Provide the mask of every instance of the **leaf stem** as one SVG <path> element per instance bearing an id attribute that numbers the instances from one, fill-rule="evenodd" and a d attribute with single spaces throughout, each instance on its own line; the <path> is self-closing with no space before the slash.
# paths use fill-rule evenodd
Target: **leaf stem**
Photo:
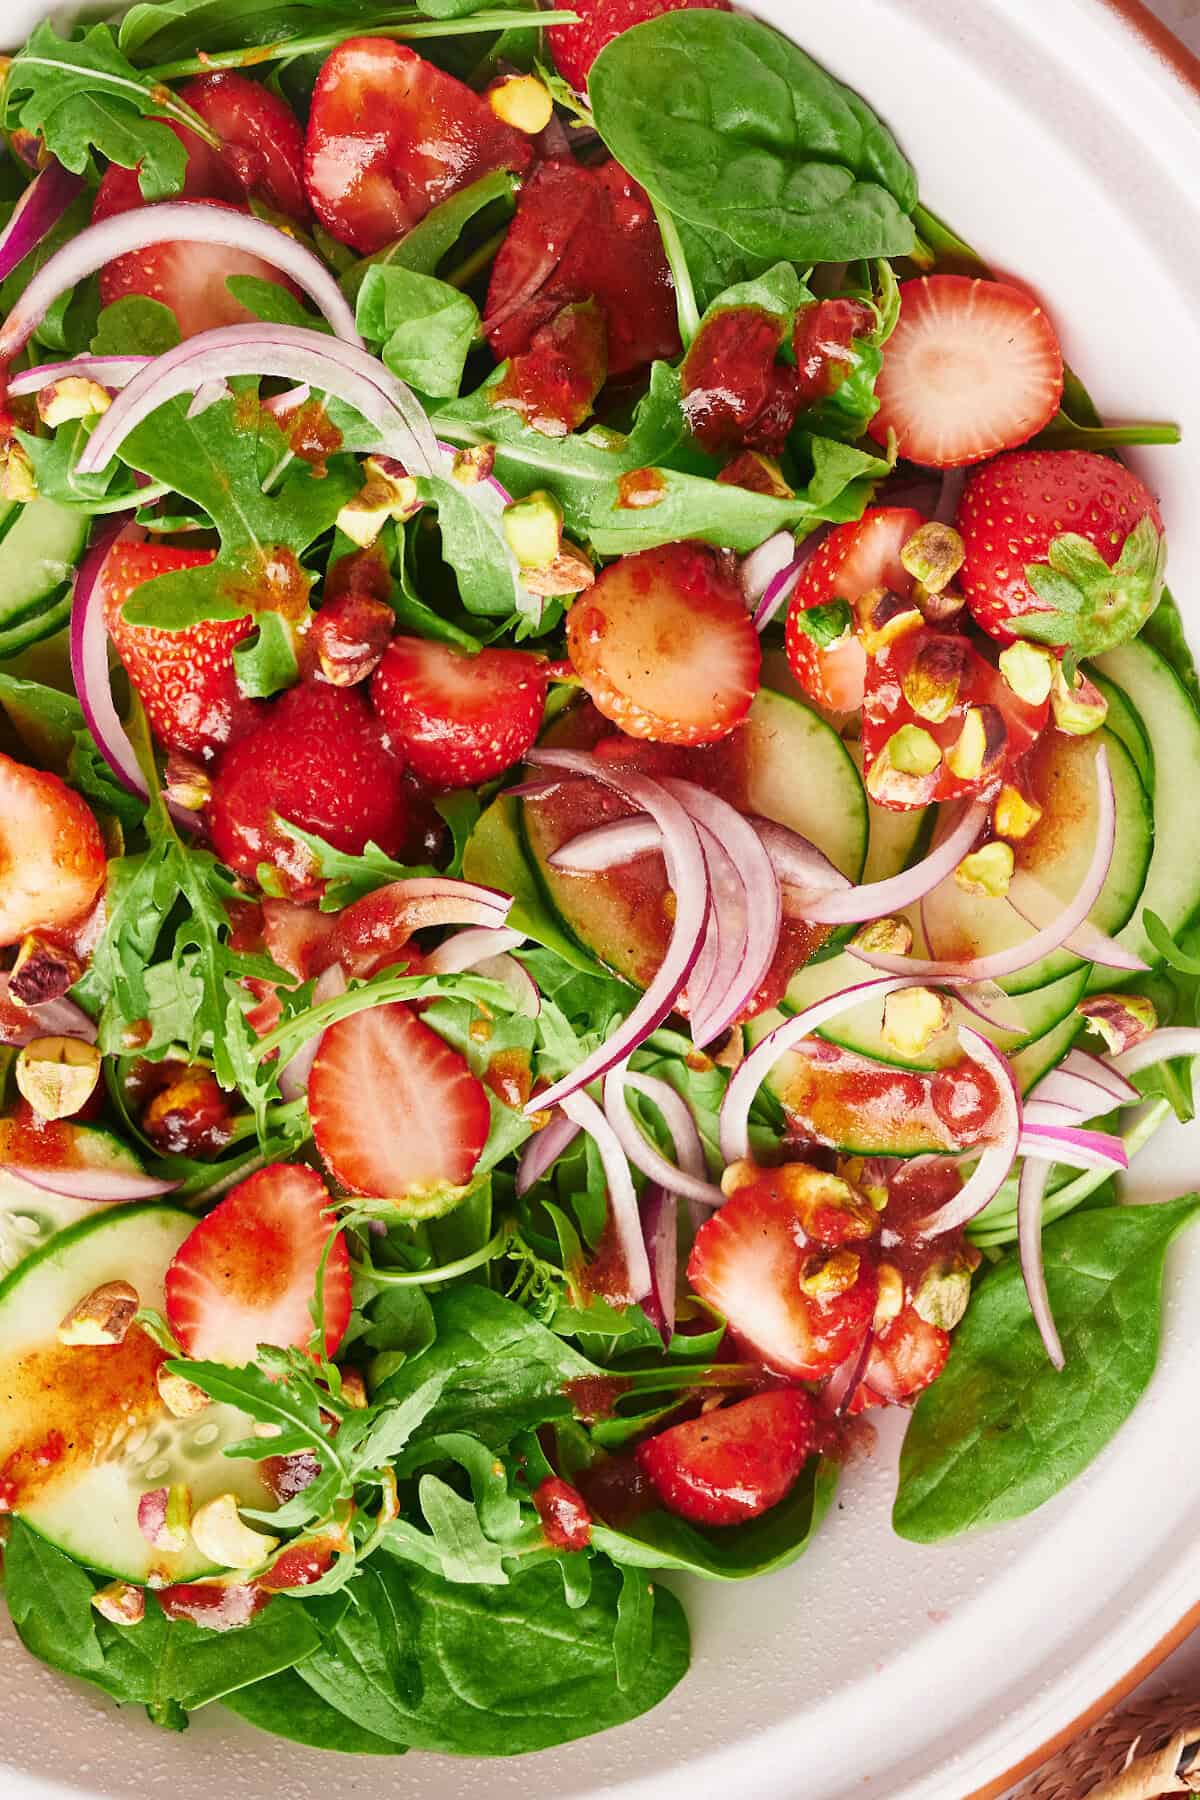
<path id="1" fill-rule="evenodd" d="M 622 1384 L 622 1393 L 651 1393 L 698 1387 L 707 1388 L 737 1388 L 751 1385 L 762 1377 L 759 1365 L 745 1363 L 707 1365 L 701 1368 L 664 1365 L 660 1367 L 634 1371 L 610 1370 L 613 1378 Z"/>
<path id="2" fill-rule="evenodd" d="M 680 336 L 685 349 L 692 343 L 699 329 L 700 315 L 688 264 L 675 217 L 651 195 L 651 204 L 657 220 L 675 291 Z"/>
<path id="3" fill-rule="evenodd" d="M 153 71 L 141 79 L 133 80 L 90 65 L 87 70 L 88 77 L 99 85 L 119 89 L 149 99 L 153 109 L 170 114 L 200 137 L 208 147 L 219 152 L 223 147 L 222 140 L 209 124 L 189 106 L 164 88 L 160 94 L 153 91 L 160 80 Z M 82 65 L 25 51 L 17 60 L 20 65 L 35 65 L 58 70 L 78 79 Z"/>
<path id="4" fill-rule="evenodd" d="M 366 34 L 404 40 L 411 40 L 481 34 L 485 32 L 578 23 L 579 15 L 570 11 L 555 11 L 532 15 L 524 9 L 500 9 L 455 19 L 435 20 L 408 8 L 384 15 L 381 22 L 361 21 L 327 33 L 300 35 L 264 44 L 166 63 L 148 72 L 148 80 L 167 82 L 195 75 L 324 52 L 353 36 Z"/>
<path id="5" fill-rule="evenodd" d="M 380 1269 L 368 1261 L 352 1260 L 351 1267 L 355 1274 L 388 1287 L 404 1287 L 423 1286 L 451 1280 L 484 1266 L 504 1253 L 512 1234 L 512 1227 L 506 1221 L 497 1231 L 490 1240 L 478 1249 L 451 1262 L 431 1268 L 409 1271 Z"/>
<path id="6" fill-rule="evenodd" d="M 460 290 L 466 287 L 475 277 L 492 263 L 506 239 L 508 231 L 507 224 L 488 238 L 452 270 L 442 277 L 447 284 Z"/>

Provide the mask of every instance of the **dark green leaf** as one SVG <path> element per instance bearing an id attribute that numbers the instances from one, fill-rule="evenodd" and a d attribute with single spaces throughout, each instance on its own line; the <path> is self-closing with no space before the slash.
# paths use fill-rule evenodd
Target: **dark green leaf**
<path id="1" fill-rule="evenodd" d="M 372 256 L 355 263 L 342 278 L 341 285 L 349 298 L 354 299 L 371 269 L 396 267 L 431 276 L 474 217 L 490 206 L 499 205 L 506 214 L 512 212 L 516 180 L 508 171 L 493 171 L 441 202 L 400 239 Z"/>
<path id="2" fill-rule="evenodd" d="M 440 397 L 457 396 L 466 360 L 479 332 L 479 313 L 470 297 L 429 275 L 395 265 L 370 268 L 357 294 L 356 321 L 364 337 L 377 348 L 387 368 L 424 394 Z"/>
<path id="3" fill-rule="evenodd" d="M 277 611 L 268 610 L 259 614 L 257 629 L 234 646 L 233 656 L 238 688 L 243 696 L 250 699 L 267 698 L 294 684 L 299 677 L 295 632 L 291 622 Z"/>
<path id="4" fill-rule="evenodd" d="M 164 353 L 180 343 L 179 329 L 173 312 L 163 303 L 144 296 L 128 296 L 102 308 L 91 343 L 91 350 L 96 355 L 133 356 L 140 355 L 155 356 Z"/>
<path id="5" fill-rule="evenodd" d="M 343 1713 L 325 1701 L 291 1668 L 226 1696 L 223 1703 L 240 1718 L 265 1731 L 311 1747 L 353 1754 L 400 1755 L 405 1748 L 357 1725 Z"/>

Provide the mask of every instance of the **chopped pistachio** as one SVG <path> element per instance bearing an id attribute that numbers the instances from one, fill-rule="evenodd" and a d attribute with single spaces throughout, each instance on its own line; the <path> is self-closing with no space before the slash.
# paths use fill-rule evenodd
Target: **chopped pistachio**
<path id="1" fill-rule="evenodd" d="M 19 1005 L 31 1006 L 62 997 L 81 975 L 82 967 L 79 959 L 61 945 L 32 932 L 23 939 L 8 979 L 8 997 Z"/>
<path id="2" fill-rule="evenodd" d="M 965 856 L 954 871 L 954 878 L 958 886 L 968 893 L 980 896 L 999 898 L 1007 894 L 1014 870 L 1014 855 L 1011 845 L 1002 840 L 996 840 Z"/>
<path id="3" fill-rule="evenodd" d="M 194 812 L 208 803 L 212 792 L 212 781 L 209 772 L 200 762 L 180 751 L 174 750 L 168 754 L 164 775 L 164 795 L 170 802 Z"/>
<path id="4" fill-rule="evenodd" d="M 913 946 L 913 930 L 907 920 L 897 917 L 884 917 L 862 925 L 852 938 L 852 947 L 876 954 L 908 955 Z"/>
<path id="5" fill-rule="evenodd" d="M 156 1369 L 156 1384 L 160 1399 L 166 1409 L 173 1417 L 182 1419 L 196 1416 L 211 1404 L 210 1397 L 200 1388 L 185 1377 L 168 1372 L 165 1362 Z"/>
<path id="6" fill-rule="evenodd" d="M 903 599 L 885 588 L 876 588 L 859 597 L 854 604 L 859 636 L 868 655 L 876 656 L 889 645 L 925 624 L 923 614 L 911 600 Z"/>
<path id="7" fill-rule="evenodd" d="M 505 507 L 502 517 L 504 535 L 522 571 L 549 570 L 559 556 L 562 539 L 562 510 L 556 499 L 545 490 L 536 490 Z"/>
<path id="8" fill-rule="evenodd" d="M 1003 753 L 1007 737 L 1007 727 L 999 709 L 989 704 L 979 707 L 970 707 L 965 714 L 958 738 L 947 754 L 947 765 L 955 778 L 972 781 L 977 779 L 997 762 Z"/>
<path id="9" fill-rule="evenodd" d="M 69 422 L 99 415 L 108 410 L 112 400 L 106 389 L 98 383 L 86 377 L 70 376 L 51 383 L 39 391 L 37 398 L 38 413 L 45 424 L 52 429 Z"/>
<path id="10" fill-rule="evenodd" d="M 65 1037 L 43 1037 L 34 1039 L 19 1051 L 15 1071 L 18 1090 L 41 1119 L 48 1121 L 70 1117 L 78 1113 L 94 1092 L 100 1076 L 102 1059 L 98 1047 L 81 1039 Z"/>
<path id="11" fill-rule="evenodd" d="M 891 754 L 890 740 L 871 761 L 866 770 L 865 783 L 869 797 L 879 805 L 900 808 L 908 808 L 927 805 L 932 799 L 937 783 L 937 766 L 923 775 L 912 774 L 896 767 Z M 904 726 L 905 730 L 918 729 Z"/>
<path id="12" fill-rule="evenodd" d="M 341 1395 L 347 1405 L 356 1410 L 365 1409 L 369 1403 L 365 1384 L 362 1374 L 357 1369 L 347 1368 L 341 1370 Z"/>
<path id="13" fill-rule="evenodd" d="M 1001 836 L 1019 842 L 1027 837 L 1042 817 L 1042 809 L 1033 799 L 1025 795 L 1017 787 L 1006 783 L 1000 789 L 994 812 L 995 829 Z"/>
<path id="14" fill-rule="evenodd" d="M 144 1538 L 155 1548 L 169 1554 L 178 1554 L 187 1547 L 192 1513 L 191 1492 L 185 1484 L 175 1484 L 147 1491 L 140 1496 L 137 1509 L 138 1526 Z"/>
<path id="15" fill-rule="evenodd" d="M 1043 646 L 1024 640 L 1018 640 L 1001 652 L 998 660 L 1001 673 L 1008 687 L 1021 699 L 1031 705 L 1041 705 L 1049 696 L 1057 662 L 1051 652 Z"/>
<path id="16" fill-rule="evenodd" d="M 522 569 L 522 582 L 530 592 L 540 597 L 560 597 L 579 593 L 594 584 L 596 577 L 595 568 L 585 554 L 573 544 L 564 538 L 558 554 L 548 568 Z"/>
<path id="17" fill-rule="evenodd" d="M 89 1347 L 117 1345 L 123 1342 L 138 1310 L 139 1298 L 135 1289 L 124 1280 L 114 1280 L 102 1284 L 82 1297 L 62 1320 L 57 1330 L 58 1343 L 68 1347 Z"/>
<path id="18" fill-rule="evenodd" d="M 535 136 L 546 128 L 553 114 L 553 100 L 549 89 L 533 74 L 509 74 L 494 79 L 485 90 L 485 97 L 494 115 L 504 123 L 529 136 Z"/>
<path id="19" fill-rule="evenodd" d="M 944 626 L 958 617 L 966 603 L 964 594 L 950 586 L 937 593 L 928 591 L 918 582 L 914 587 L 913 598 L 920 609 L 927 625 L 937 627 Z"/>
<path id="20" fill-rule="evenodd" d="M 967 648 L 965 640 L 946 635 L 930 638 L 920 646 L 902 680 L 903 695 L 917 716 L 932 722 L 942 722 L 948 717 L 956 702 L 967 664 Z"/>
<path id="21" fill-rule="evenodd" d="M 1158 1020 L 1155 1007 L 1147 997 L 1133 993 L 1097 993 L 1081 1002 L 1076 1009 L 1104 1041 L 1110 1054 L 1119 1054 L 1143 1041 L 1157 1028 Z"/>
<path id="22" fill-rule="evenodd" d="M 912 1057 L 922 1054 L 938 1035 L 947 1028 L 950 1018 L 950 1005 L 942 994 L 926 987 L 909 987 L 892 992 L 885 998 L 882 1022 L 882 1035 L 888 1045 L 902 1055 Z"/>
<path id="23" fill-rule="evenodd" d="M 829 1252 L 815 1253 L 805 1260 L 799 1283 L 801 1290 L 807 1295 L 820 1301 L 829 1301 L 848 1291 L 857 1282 L 860 1266 L 860 1256 L 852 1251 L 840 1248 Z"/>
<path id="24" fill-rule="evenodd" d="M 807 1236 L 821 1242 L 863 1239 L 874 1234 L 877 1224 L 874 1210 L 866 1199 L 849 1181 L 838 1175 L 799 1162 L 784 1164 L 773 1173 L 780 1192 L 795 1209 L 801 1227 Z"/>
<path id="25" fill-rule="evenodd" d="M 905 1292 L 903 1278 L 899 1270 L 892 1263 L 880 1262 L 877 1272 L 877 1296 L 872 1328 L 877 1331 L 898 1316 L 903 1309 Z"/>
<path id="26" fill-rule="evenodd" d="M 1057 729 L 1068 735 L 1087 735 L 1104 725 L 1108 708 L 1107 701 L 1096 686 L 1076 671 L 1073 684 L 1069 686 L 1060 664 L 1055 664 L 1051 693 L 1051 709 Z"/>
<path id="27" fill-rule="evenodd" d="M 362 467 L 366 478 L 363 488 L 338 512 L 336 524 L 359 548 L 370 548 L 389 519 L 402 523 L 414 516 L 421 506 L 415 481 L 395 459 L 382 456 L 369 456 Z"/>
<path id="28" fill-rule="evenodd" d="M 14 502 L 25 503 L 38 498 L 38 487 L 32 461 L 24 447 L 15 439 L 6 444 L 0 457 L 0 497 Z"/>
<path id="29" fill-rule="evenodd" d="M 901 549 L 900 558 L 902 565 L 929 594 L 941 593 L 961 568 L 965 559 L 965 546 L 962 537 L 951 525 L 930 521 L 921 526 L 907 541 Z"/>
<path id="30" fill-rule="evenodd" d="M 754 1183 L 759 1177 L 760 1172 L 754 1163 L 746 1160 L 739 1160 L 726 1167 L 721 1177 L 720 1186 L 723 1193 L 728 1199 L 741 1189 Z"/>
<path id="31" fill-rule="evenodd" d="M 913 1310 L 926 1323 L 946 1331 L 953 1330 L 960 1322 L 968 1305 L 971 1289 L 971 1270 L 963 1258 L 951 1257 L 934 1262 L 923 1274 L 913 1298 Z"/>
<path id="32" fill-rule="evenodd" d="M 920 727 L 907 724 L 898 729 L 888 741 L 887 752 L 892 765 L 902 773 L 918 776 L 931 775 L 941 764 L 941 749 L 931 735 Z"/>
<path id="33" fill-rule="evenodd" d="M 121 1626 L 132 1626 L 141 1622 L 145 1615 L 145 1590 L 128 1582 L 117 1580 L 99 1589 L 92 1595 L 91 1604 L 100 1615 L 113 1624 Z"/>
<path id="34" fill-rule="evenodd" d="M 452 479 L 464 486 L 475 485 L 489 478 L 493 472 L 496 456 L 496 446 L 490 442 L 462 448 L 455 453 L 451 469 Z"/>
<path id="35" fill-rule="evenodd" d="M 201 1554 L 219 1567 L 239 1569 L 258 1567 L 278 1544 L 278 1539 L 251 1529 L 241 1520 L 236 1495 L 226 1492 L 203 1505 L 196 1512 L 191 1523 L 192 1538 Z"/>

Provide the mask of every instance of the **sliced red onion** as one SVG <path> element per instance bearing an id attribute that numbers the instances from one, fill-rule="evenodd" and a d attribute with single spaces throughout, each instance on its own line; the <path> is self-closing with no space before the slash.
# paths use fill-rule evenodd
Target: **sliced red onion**
<path id="1" fill-rule="evenodd" d="M 537 1111 L 561 1102 L 623 1060 L 669 1015 L 693 968 L 703 942 L 709 907 L 704 859 L 696 826 L 683 806 L 657 782 L 635 772 L 613 769 L 593 756 L 575 751 L 538 749 L 530 752 L 526 760 L 537 768 L 561 769 L 571 774 L 591 776 L 652 817 L 661 830 L 669 884 L 675 896 L 675 916 L 670 938 L 657 974 L 621 1026 L 576 1069 L 529 1102 L 526 1112 Z"/>
<path id="2" fill-rule="evenodd" d="M 58 998 L 28 1005 L 8 997 L 9 974 L 0 975 L 0 999 L 27 1016 L 28 1024 L 20 1036 L 12 1034 L 11 1020 L 6 1020 L 6 1027 L 1 1042 L 16 1047 L 44 1036 L 68 1037 L 95 1044 L 98 1035 L 97 1026 L 82 1009 L 65 997 Z"/>
<path id="3" fill-rule="evenodd" d="M 780 882 L 785 887 L 785 909 L 792 913 L 810 897 L 852 890 L 854 885 L 816 846 L 799 834 L 778 822 L 753 815 L 750 821 L 768 853 Z"/>
<path id="4" fill-rule="evenodd" d="M 151 1176 L 118 1170 L 82 1167 L 49 1169 L 39 1165 L 26 1165 L 19 1162 L 6 1162 L 0 1165 L 11 1175 L 39 1189 L 69 1198 L 98 1203 L 117 1203 L 151 1199 L 175 1190 L 181 1184 L 177 1181 L 163 1181 Z"/>
<path id="5" fill-rule="evenodd" d="M 7 223 L 0 233 L 0 280 L 4 279 L 48 234 L 83 188 L 83 178 L 70 172 L 52 158 L 22 193 Z"/>
<path id="6" fill-rule="evenodd" d="M 433 973 L 454 973 L 474 969 L 480 964 L 519 946 L 526 941 L 526 934 L 510 927 L 481 925 L 458 931 L 430 952 L 425 959 L 425 967 Z"/>
<path id="7" fill-rule="evenodd" d="M 753 1049 L 733 1074 L 722 1104 L 719 1130 L 721 1155 L 726 1165 L 750 1158 L 748 1123 L 750 1108 L 760 1086 L 777 1061 L 828 1020 L 870 998 L 883 998 L 889 993 L 915 984 L 904 976 L 860 982 L 820 1000 L 772 1029 Z"/>
<path id="8" fill-rule="evenodd" d="M 276 418 L 283 417 L 307 403 L 311 395 L 311 389 L 308 384 L 300 384 L 279 394 L 270 396 L 261 402 L 262 408 Z"/>
<path id="9" fill-rule="evenodd" d="M 793 533 L 787 530 L 779 530 L 741 559 L 738 575 L 743 594 L 749 606 L 755 606 L 761 600 L 775 578 L 789 570 L 796 558 L 796 541 Z"/>
<path id="10" fill-rule="evenodd" d="M 1138 1103 L 1141 1097 L 1134 1085 L 1101 1057 L 1077 1048 L 1071 1050 L 1058 1067 L 1064 1073 L 1076 1074 L 1100 1087 L 1111 1096 L 1116 1105 L 1130 1105 Z"/>
<path id="11" fill-rule="evenodd" d="M 957 515 L 968 473 L 968 469 L 960 467 L 946 470 L 942 476 L 939 492 L 933 515 L 935 521 L 944 524 L 953 524 Z"/>
<path id="12" fill-rule="evenodd" d="M 963 1226 L 984 1208 L 1001 1188 L 1016 1159 L 1022 1131 L 1022 1108 L 1019 1088 L 1010 1062 L 983 1037 L 969 1028 L 959 1027 L 959 1040 L 968 1057 L 982 1066 L 995 1080 L 1000 1097 L 996 1139 L 983 1152 L 969 1178 L 960 1191 L 941 1207 L 917 1220 L 912 1228 L 920 1237 L 934 1237 Z"/>
<path id="13" fill-rule="evenodd" d="M 493 957 L 484 959 L 474 966 L 473 972 L 496 982 L 507 989 L 514 1003 L 514 1010 L 529 1018 L 539 1017 L 541 1009 L 541 997 L 535 981 L 519 960 L 509 954 L 500 954 Z"/>
<path id="14" fill-rule="evenodd" d="M 1024 1121 L 1019 1146 L 1020 1155 L 1060 1162 L 1079 1169 L 1101 1168 L 1116 1171 L 1128 1169 L 1128 1156 L 1120 1138 L 1107 1133 L 1086 1130 L 1077 1126 L 1055 1125 L 1029 1121 L 1027 1117 Z"/>
<path id="15" fill-rule="evenodd" d="M 1030 1306 L 1048 1357 L 1055 1368 L 1061 1371 L 1066 1364 L 1050 1304 L 1045 1277 L 1042 1247 L 1042 1216 L 1044 1193 L 1051 1166 L 1049 1162 L 1030 1158 L 1023 1163 L 1018 1188 L 1018 1245 L 1019 1257 Z"/>
<path id="16" fill-rule="evenodd" d="M 1078 1107 L 1062 1102 L 1033 1099 L 1027 1095 L 1024 1102 L 1023 1117 L 1026 1128 L 1040 1125 L 1074 1127 L 1079 1126 L 1084 1118 L 1095 1115 L 1082 1113 Z"/>
<path id="17" fill-rule="evenodd" d="M 78 467 L 83 474 L 102 470 L 136 425 L 172 398 L 215 381 L 246 375 L 270 376 L 308 384 L 335 395 L 357 411 L 379 432 L 383 449 L 396 455 L 411 472 L 438 476 L 443 472 L 443 457 L 424 410 L 409 388 L 356 343 L 344 342 L 307 328 L 273 324 L 247 324 L 219 328 L 190 338 L 156 358 L 125 389 L 101 418 L 79 457 Z"/>
<path id="18" fill-rule="evenodd" d="M 305 1042 L 279 1072 L 278 1083 L 281 1094 L 286 1101 L 294 1101 L 306 1095 L 310 1073 L 324 1035 L 318 1031 Z M 336 997 L 346 991 L 347 983 L 345 972 L 340 964 L 334 963 L 322 972 L 314 984 L 312 1002 L 314 1006 Z"/>
<path id="19" fill-rule="evenodd" d="M 1024 1034 L 1024 1023 L 1015 1001 L 993 982 L 979 982 L 956 985 L 956 997 L 966 1009 L 997 1029 Z"/>
<path id="20" fill-rule="evenodd" d="M 81 355 L 66 361 L 39 365 L 14 375 L 8 383 L 8 393 L 16 398 L 34 394 L 60 381 L 71 378 L 89 379 L 110 390 L 122 389 L 153 360 L 145 356 L 113 356 Z"/>
<path id="21" fill-rule="evenodd" d="M 662 852 L 662 834 L 656 823 L 644 813 L 630 817 L 614 820 L 580 833 L 563 843 L 548 859 L 551 865 L 571 873 L 603 872 L 622 865 L 638 855 Z M 530 798 L 549 790 L 546 783 L 528 783 L 521 791 Z"/>
<path id="22" fill-rule="evenodd" d="M 0 365 L 10 362 L 32 335 L 56 299 L 117 258 L 166 242 L 220 245 L 260 258 L 290 277 L 312 300 L 340 340 L 357 347 L 363 343 L 355 324 L 353 311 L 327 267 L 297 239 L 251 214 L 198 201 L 168 201 L 113 215 L 84 229 L 47 260 L 22 293 L 0 330 Z"/>
<path id="23" fill-rule="evenodd" d="M 528 1140 L 519 1159 L 515 1182 L 515 1192 L 519 1198 L 547 1174 L 550 1168 L 575 1140 L 582 1128 L 562 1111 L 557 1111 L 547 1125 Z"/>
<path id="24" fill-rule="evenodd" d="M 1079 957 L 1102 966 L 1131 971 L 1145 971 L 1148 967 L 1145 961 L 1085 919 L 1064 941 L 1063 947 Z M 1013 876 L 1005 899 L 1024 921 L 1038 928 L 1052 928 L 1060 909 L 1059 900 L 1033 877 L 1019 870 Z"/>
<path id="25" fill-rule="evenodd" d="M 857 923 L 882 917 L 912 906 L 953 873 L 958 864 L 973 845 L 986 822 L 995 790 L 994 786 L 965 810 L 951 831 L 921 861 L 891 878 L 852 889 L 819 896 L 805 906 L 805 916 L 812 922 L 831 925 Z"/>
<path id="26" fill-rule="evenodd" d="M 502 928 L 513 903 L 512 897 L 497 890 L 449 876 L 405 877 L 375 891 L 374 900 L 386 896 L 391 904 L 390 924 L 396 932 L 403 925 L 410 935 L 416 931 L 451 926 Z M 493 940 L 491 953 L 502 947 Z"/>
<path id="27" fill-rule="evenodd" d="M 614 1132 L 630 1162 L 660 1187 L 713 1208 L 725 1200 L 720 1188 L 706 1180 L 706 1166 L 701 1139 L 690 1110 L 680 1094 L 664 1080 L 631 1072 L 624 1063 L 609 1071 L 604 1081 L 604 1109 Z M 662 1115 L 675 1145 L 678 1167 L 665 1158 L 643 1132 L 628 1104 L 625 1088 L 630 1087 L 652 1102 Z"/>
<path id="28" fill-rule="evenodd" d="M 752 621 L 757 632 L 761 633 L 790 598 L 813 551 L 809 549 L 804 553 L 794 558 L 787 567 L 772 578 L 757 605 L 754 612 Z"/>
<path id="29" fill-rule="evenodd" d="M 202 384 L 195 392 L 184 416 L 190 420 L 200 415 L 228 396 L 230 391 L 224 380 L 213 380 Z"/>
<path id="30" fill-rule="evenodd" d="M 1105 748 L 1101 745 L 1095 756 L 1097 788 L 1097 819 L 1096 842 L 1087 872 L 1074 898 L 1063 907 L 1058 919 L 1017 946 L 976 958 L 959 961 L 915 958 L 867 951 L 852 944 L 849 952 L 876 969 L 894 973 L 906 972 L 910 978 L 937 981 L 950 977 L 962 977 L 972 981 L 998 980 L 1025 969 L 1060 948 L 1092 910 L 1102 892 L 1111 864 L 1115 841 L 1116 815 L 1114 791 Z"/>
<path id="31" fill-rule="evenodd" d="M 651 1300 L 659 1316 L 656 1321 L 662 1333 L 664 1344 L 669 1344 L 675 1328 L 677 1299 L 678 1245 L 678 1208 L 676 1195 L 653 1183 L 644 1190 L 639 1209 L 644 1243 L 650 1267 L 652 1286 L 644 1304 L 649 1312 Z"/>
<path id="32" fill-rule="evenodd" d="M 710 897 L 713 910 L 720 913 L 721 945 L 708 993 L 698 990 L 690 1008 L 692 1039 L 698 1049 L 720 1037 L 753 1001 L 772 966 L 778 946 L 782 917 L 780 886 L 771 858 L 754 828 L 732 805 L 694 783 L 666 776 L 661 785 L 683 805 L 697 826 L 709 833 L 709 842 L 702 841 L 710 876 Z M 713 874 L 712 842 L 718 845 L 737 887 L 729 886 L 725 902 L 720 902 Z"/>
<path id="33" fill-rule="evenodd" d="M 630 1299 L 640 1301 L 652 1290 L 650 1267 L 642 1232 L 637 1196 L 627 1160 L 614 1131 L 602 1110 L 586 1093 L 572 1088 L 560 1101 L 562 1111 L 593 1139 L 600 1157 L 608 1191 L 610 1214 L 625 1265 Z"/>
<path id="34" fill-rule="evenodd" d="M 1128 1103 L 1115 1100 L 1110 1090 L 1090 1078 L 1060 1066 L 1054 1069 L 1038 1083 L 1029 1096 L 1030 1103 L 1059 1105 L 1075 1114 L 1072 1123 L 1079 1123 L 1111 1111 L 1115 1105 Z M 1134 1099 L 1138 1098 L 1136 1091 L 1131 1089 Z"/>
<path id="35" fill-rule="evenodd" d="M 823 1402 L 836 1418 L 843 1416 L 863 1380 L 874 1342 L 874 1331 L 869 1325 L 859 1344 L 833 1373 L 829 1379 L 823 1394 Z"/>
<path id="36" fill-rule="evenodd" d="M 1110 1067 L 1123 1077 L 1131 1076 L 1155 1064 L 1176 1058 L 1200 1055 L 1200 1028 L 1168 1027 L 1154 1031 L 1140 1043 L 1110 1059 Z"/>

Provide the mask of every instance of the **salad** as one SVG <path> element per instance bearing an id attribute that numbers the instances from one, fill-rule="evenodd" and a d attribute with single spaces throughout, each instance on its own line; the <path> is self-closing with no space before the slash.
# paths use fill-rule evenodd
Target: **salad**
<path id="1" fill-rule="evenodd" d="M 0 1495 L 7 1608 L 29 1652 L 175 1731 L 210 1703 L 299 1743 L 361 1754 L 531 1752 L 625 1722 L 657 1704 L 686 1673 L 689 1630 L 675 1575 L 734 1582 L 792 1562 L 824 1521 L 847 1453 L 885 1407 L 908 1409 L 894 1529 L 924 1543 L 1023 1516 L 1066 1485 L 1112 1438 L 1153 1374 L 1165 1252 L 1200 1198 L 1137 1206 L 1117 1181 L 1168 1117 L 1191 1118 L 1200 946 L 1191 773 L 1200 766 L 1200 684 L 1164 577 L 1164 519 L 1119 448 L 1176 441 L 1171 424 L 1102 422 L 1031 290 L 998 278 L 919 201 L 914 171 L 871 108 L 773 30 L 717 0 L 581 0 L 552 13 L 521 2 L 141 0 L 113 24 L 38 29 L 3 67 L 0 263 Z"/>

